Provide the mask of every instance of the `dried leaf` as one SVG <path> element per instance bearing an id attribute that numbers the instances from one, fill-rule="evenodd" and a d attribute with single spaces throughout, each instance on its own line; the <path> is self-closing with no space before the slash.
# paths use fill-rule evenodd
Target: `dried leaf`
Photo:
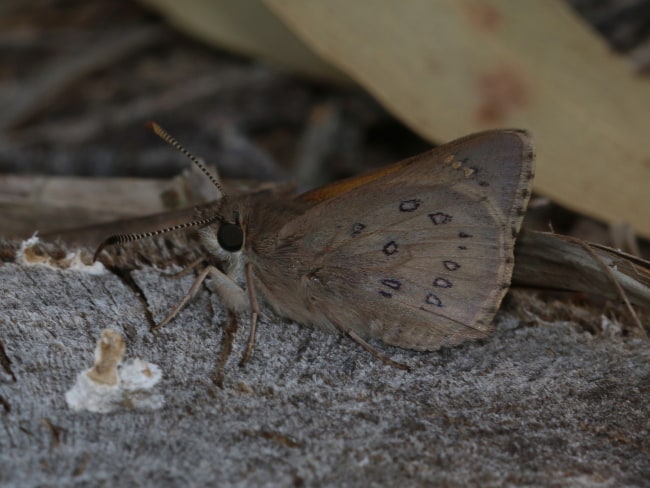
<path id="1" fill-rule="evenodd" d="M 297 0 L 264 0 L 266 4 L 318 53 L 356 80 L 412 129 L 430 140 L 445 141 L 471 132 L 493 127 L 514 126 L 529 129 L 535 137 L 538 154 L 536 190 L 561 204 L 610 222 L 629 221 L 640 234 L 650 237 L 650 116 L 650 83 L 634 73 L 631 65 L 616 56 L 563 2 L 543 0 L 516 2 L 505 0 L 467 1 L 445 0 L 350 2 L 339 0 L 308 2 Z"/>

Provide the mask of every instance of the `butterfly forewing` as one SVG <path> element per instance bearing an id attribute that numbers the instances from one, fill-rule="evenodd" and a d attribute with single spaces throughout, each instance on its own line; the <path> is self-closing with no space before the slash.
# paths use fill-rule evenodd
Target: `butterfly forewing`
<path id="1" fill-rule="evenodd" d="M 529 196 L 533 169 L 533 155 L 527 135 L 519 131 L 491 131 L 467 137 L 406 161 L 365 181 L 359 186 L 349 182 L 335 184 L 318 191 L 328 198 L 285 225 L 278 235 L 279 246 L 289 242 L 301 256 L 307 279 L 302 280 L 311 304 L 319 307 L 327 319 L 341 329 L 352 329 L 361 336 L 377 338 L 389 344 L 416 349 L 429 350 L 485 335 L 490 329 L 490 323 L 509 285 L 512 273 L 514 240 Z"/>

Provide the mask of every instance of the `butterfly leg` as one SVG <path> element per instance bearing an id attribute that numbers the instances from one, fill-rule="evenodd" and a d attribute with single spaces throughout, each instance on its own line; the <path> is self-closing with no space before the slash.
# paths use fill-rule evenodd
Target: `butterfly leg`
<path id="1" fill-rule="evenodd" d="M 386 364 L 403 370 L 410 371 L 411 369 L 408 365 L 395 361 L 389 358 L 377 349 L 372 346 L 352 330 L 350 329 L 341 329 L 353 340 L 371 354 Z"/>
<path id="2" fill-rule="evenodd" d="M 231 354 L 235 335 L 237 331 L 237 314 L 231 310 L 227 310 L 228 322 L 224 328 L 224 332 L 221 351 L 216 362 L 213 377 L 213 383 L 220 388 L 223 388 L 224 384 L 224 374 L 225 366 Z"/>
<path id="3" fill-rule="evenodd" d="M 251 317 L 250 330 L 245 352 L 240 362 L 240 366 L 243 367 L 248 361 L 252 352 L 255 342 L 256 331 L 259 312 L 259 305 L 255 291 L 253 278 L 252 267 L 252 263 L 246 263 L 246 275 L 247 287 L 251 312 Z"/>
<path id="4" fill-rule="evenodd" d="M 223 300 L 229 310 L 237 312 L 245 310 L 247 306 L 246 293 L 233 280 L 214 266 L 207 266 L 197 277 L 189 291 L 167 316 L 150 330 L 154 331 L 166 325 L 173 320 L 189 301 L 195 296 L 204 280 L 209 276 L 211 277 L 211 284 L 216 290 L 221 299 Z"/>

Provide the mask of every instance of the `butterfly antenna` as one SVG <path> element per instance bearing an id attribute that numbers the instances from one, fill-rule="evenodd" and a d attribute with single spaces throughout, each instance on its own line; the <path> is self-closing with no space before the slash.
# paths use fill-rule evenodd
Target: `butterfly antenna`
<path id="1" fill-rule="evenodd" d="M 189 159 L 204 173 L 221 194 L 222 199 L 226 199 L 227 195 L 220 183 L 210 172 L 202 162 L 186 149 L 174 138 L 155 122 L 147 122 L 146 127 L 153 131 L 156 135 L 176 149 Z"/>
<path id="2" fill-rule="evenodd" d="M 93 262 L 95 262 L 100 254 L 106 247 L 117 244 L 123 244 L 171 232 L 194 227 L 204 227 L 222 218 L 218 213 L 217 215 L 213 217 L 180 224 L 170 227 L 149 232 L 128 234 L 120 234 L 112 235 L 105 239 L 98 247 L 93 256 Z"/>

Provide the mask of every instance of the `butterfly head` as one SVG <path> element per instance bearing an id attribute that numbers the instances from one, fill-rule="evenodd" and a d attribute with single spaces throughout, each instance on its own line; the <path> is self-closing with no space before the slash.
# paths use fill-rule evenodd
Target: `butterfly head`
<path id="1" fill-rule="evenodd" d="M 242 253 L 246 240 L 246 230 L 237 199 L 232 200 L 228 199 L 219 208 L 217 213 L 210 208 L 199 211 L 198 216 L 200 220 L 213 220 L 210 224 L 200 228 L 199 233 L 201 241 L 209 253 L 214 256 L 228 268 L 238 267 L 242 259 Z"/>

